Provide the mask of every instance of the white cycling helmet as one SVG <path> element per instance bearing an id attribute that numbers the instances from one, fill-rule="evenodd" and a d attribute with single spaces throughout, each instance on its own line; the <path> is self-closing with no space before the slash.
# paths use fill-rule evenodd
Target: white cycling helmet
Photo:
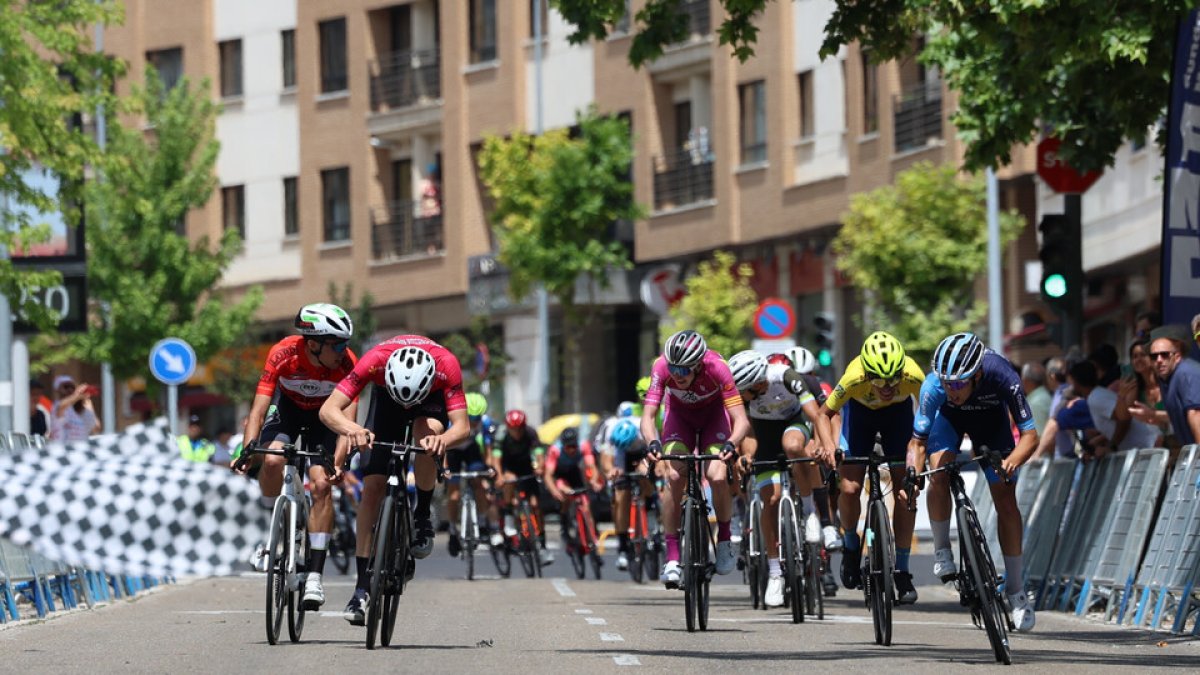
<path id="1" fill-rule="evenodd" d="M 303 306 L 296 316 L 294 324 L 299 331 L 301 335 L 308 337 L 331 337 L 346 341 L 352 336 L 353 330 L 352 322 L 348 314 L 338 306 L 327 303 L 315 303 Z"/>
<path id="2" fill-rule="evenodd" d="M 799 346 L 795 346 L 787 351 L 786 354 L 791 362 L 794 370 L 802 374 L 808 374 L 814 372 L 817 366 L 817 362 L 815 357 L 810 351 L 803 347 Z"/>
<path id="3" fill-rule="evenodd" d="M 700 334 L 693 330 L 683 330 L 671 335 L 664 344 L 663 354 L 667 363 L 672 366 L 685 367 L 692 367 L 701 362 L 708 350 L 706 342 Z"/>
<path id="4" fill-rule="evenodd" d="M 736 387 L 740 390 L 744 390 L 764 380 L 766 376 L 768 363 L 765 356 L 755 350 L 746 350 L 736 354 L 728 360 L 728 364 Z"/>
<path id="5" fill-rule="evenodd" d="M 942 381 L 961 381 L 973 376 L 981 366 L 985 349 L 980 339 L 974 333 L 962 332 L 947 337 L 936 347 L 932 360 L 932 368 Z"/>
<path id="6" fill-rule="evenodd" d="M 408 346 L 396 350 L 389 357 L 386 364 L 385 379 L 388 392 L 396 402 L 407 408 L 421 403 L 430 393 L 436 373 L 435 360 L 429 352 L 414 346 Z"/>

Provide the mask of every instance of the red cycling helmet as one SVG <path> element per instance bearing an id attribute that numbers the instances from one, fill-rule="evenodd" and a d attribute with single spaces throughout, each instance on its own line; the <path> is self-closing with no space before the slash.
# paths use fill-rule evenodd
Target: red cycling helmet
<path id="1" fill-rule="evenodd" d="M 526 423 L 526 414 L 520 410 L 515 409 L 507 412 L 505 416 L 506 425 L 510 428 L 518 428 L 523 427 Z"/>
<path id="2" fill-rule="evenodd" d="M 782 364 L 791 367 L 791 361 L 786 354 L 778 353 L 773 353 L 768 356 L 767 359 L 768 364 Z"/>

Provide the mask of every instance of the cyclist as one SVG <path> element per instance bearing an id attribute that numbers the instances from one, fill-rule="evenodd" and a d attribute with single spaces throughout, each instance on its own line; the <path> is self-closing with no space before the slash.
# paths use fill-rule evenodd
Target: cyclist
<path id="1" fill-rule="evenodd" d="M 452 473 L 485 471 L 488 467 L 485 461 L 484 447 L 481 442 L 484 436 L 483 425 L 483 417 L 487 409 L 487 402 L 483 395 L 476 392 L 466 393 L 467 412 L 471 427 L 471 434 L 462 443 L 447 449 L 446 460 L 446 470 Z M 460 534 L 457 530 L 460 517 L 461 491 L 461 479 L 453 477 L 447 480 L 446 493 L 449 528 L 447 547 L 449 554 L 456 558 L 461 552 Z M 475 494 L 477 508 L 485 508 L 489 504 L 487 488 L 483 479 L 472 479 L 470 482 Z M 487 535 L 489 519 L 487 514 L 477 514 L 477 520 L 480 524 L 481 535 Z"/>
<path id="2" fill-rule="evenodd" d="M 743 443 L 741 462 L 745 470 L 750 470 L 752 461 L 772 461 L 783 455 L 790 458 L 811 456 L 812 449 L 833 448 L 831 438 L 822 438 L 815 446 L 808 443 L 812 434 L 808 423 L 817 419 L 819 408 L 804 378 L 787 364 L 768 364 L 766 357 L 752 349 L 734 355 L 728 362 L 736 386 L 745 402 L 753 432 Z M 764 600 L 769 607 L 782 606 L 784 584 L 779 558 L 777 525 L 779 504 L 782 494 L 779 470 L 758 471 L 755 484 L 764 506 L 761 520 L 769 569 L 769 580 Z M 805 540 L 809 543 L 820 543 L 822 535 L 818 513 L 819 507 L 811 486 L 820 483 L 819 470 L 814 464 L 801 465 L 800 479 L 795 484 L 808 515 L 804 524 Z M 832 456 L 818 454 L 823 461 L 832 466 Z"/>
<path id="3" fill-rule="evenodd" d="M 307 428 L 313 436 L 311 440 L 334 452 L 335 475 L 327 477 L 324 470 L 313 466 L 308 470 L 312 502 L 309 518 L 309 550 L 304 569 L 308 570 L 302 602 L 306 609 L 317 609 L 325 603 L 322 578 L 334 517 L 331 485 L 342 482 L 341 467 L 348 450 L 348 444 L 319 419 L 318 411 L 340 380 L 354 368 L 357 359 L 348 346 L 353 330 L 351 318 L 337 305 L 317 303 L 302 306 L 293 323 L 300 334 L 284 338 L 270 349 L 244 427 L 244 437 L 251 443 L 276 449 L 297 440 L 301 428 Z M 270 509 L 282 490 L 285 458 L 277 455 L 255 455 L 262 460 L 257 478 L 261 489 L 263 507 Z M 256 569 L 266 571 L 268 552 L 263 544 L 256 550 L 253 562 Z M 239 454 L 230 464 L 238 473 L 245 473 L 252 460 Z M 356 411 L 356 401 L 346 400 L 351 415 Z"/>
<path id="4" fill-rule="evenodd" d="M 735 567 L 737 557 L 730 541 L 732 506 L 731 491 L 726 479 L 727 469 L 726 462 L 733 458 L 735 450 L 750 430 L 750 424 L 727 364 L 717 352 L 709 350 L 703 337 L 694 330 L 682 330 L 666 339 L 662 355 L 653 363 L 650 386 L 645 398 L 640 430 L 648 442 L 648 453 L 653 460 L 659 459 L 664 449 L 670 454 L 684 454 L 702 450 L 709 453 L 720 453 L 723 462 L 710 462 L 707 470 L 718 527 L 716 559 L 717 574 L 729 574 Z M 668 464 L 665 469 L 669 481 L 663 492 L 663 522 L 666 535 L 667 560 L 659 577 L 668 588 L 678 588 L 680 579 L 679 548 L 680 506 L 686 490 L 682 473 Z M 665 409 L 661 438 L 654 418 L 665 397 L 669 402 Z"/>
<path id="5" fill-rule="evenodd" d="M 551 445 L 546 453 L 543 480 L 550 494 L 562 507 L 559 512 L 561 517 L 566 512 L 564 490 L 580 489 L 588 485 L 597 493 L 603 488 L 603 478 L 598 470 L 591 444 L 580 440 L 578 428 L 568 427 L 562 431 L 557 442 Z M 598 542 L 594 520 L 590 508 L 590 500 L 579 500 L 592 542 Z"/>
<path id="6" fill-rule="evenodd" d="M 348 438 L 354 448 L 370 447 L 374 441 L 401 441 L 408 424 L 412 425 L 413 440 L 428 453 L 416 455 L 413 463 L 416 485 L 416 504 L 413 514 L 414 537 L 411 548 L 414 558 L 423 559 L 432 552 L 434 532 L 430 516 L 430 502 L 436 482 L 436 458 L 440 458 L 448 447 L 459 445 L 471 432 L 459 363 L 452 353 L 429 338 L 415 335 L 399 335 L 380 343 L 367 352 L 321 407 L 321 418 L 331 429 Z M 354 593 L 343 616 L 354 625 L 363 625 L 369 585 L 368 564 L 372 543 L 372 532 L 386 488 L 391 452 L 371 452 L 364 468 L 364 485 L 358 512 L 356 552 L 357 581 Z M 376 385 L 365 427 L 358 425 L 349 413 L 350 403 L 369 382 Z"/>
<path id="7" fill-rule="evenodd" d="M 840 411 L 843 417 L 841 428 L 841 447 L 850 456 L 864 457 L 873 451 L 876 434 L 880 436 L 883 452 L 889 462 L 905 461 L 915 397 L 920 393 L 924 373 L 914 360 L 906 355 L 902 344 L 889 333 L 878 331 L 868 336 L 862 346 L 859 356 L 849 363 L 844 374 L 821 409 L 818 425 L 830 432 L 832 417 Z M 841 468 L 841 493 L 839 509 L 844 535 L 841 575 L 844 587 L 852 589 L 861 587 L 861 543 L 856 529 L 861 508 L 859 497 L 866 467 L 846 465 Z M 892 511 L 896 551 L 896 570 L 894 579 L 898 604 L 915 603 L 918 597 L 909 570 L 909 561 L 915 514 L 906 508 L 897 508 Z M 897 497 L 902 493 L 895 488 L 904 482 L 903 467 L 891 469 L 892 486 Z"/>
<path id="8" fill-rule="evenodd" d="M 637 424 L 629 417 L 625 417 L 615 425 L 609 435 L 611 452 L 605 452 L 601 457 L 604 472 L 614 485 L 613 498 L 613 514 L 614 528 L 618 536 L 618 548 L 617 569 L 623 571 L 628 569 L 630 489 L 628 485 L 617 486 L 615 482 L 619 477 L 627 473 L 646 473 L 646 443 L 642 440 Z M 641 491 L 648 508 L 655 494 L 648 479 L 641 479 Z"/>
<path id="9" fill-rule="evenodd" d="M 913 437 L 909 446 L 909 463 L 921 471 L 928 451 L 930 463 L 935 469 L 955 460 L 964 434 L 970 436 L 973 444 L 1006 454 L 999 469 L 1014 479 L 1005 485 L 993 469 L 985 471 L 998 517 L 999 539 L 1005 563 L 1006 589 L 1015 589 L 1008 597 L 1013 623 L 1022 632 L 1034 629 L 1036 618 L 1023 586 L 1022 521 L 1015 495 L 1016 470 L 1028 460 L 1038 443 L 1038 435 L 1017 369 L 1007 358 L 985 347 L 974 333 L 956 333 L 944 339 L 934 352 L 931 372 L 920 389 L 920 407 L 913 424 Z M 948 481 L 943 473 L 932 477 L 927 500 L 935 554 L 934 575 L 948 582 L 956 573 L 949 533 L 951 506 Z M 1014 422 L 1020 434 L 1015 442 L 1012 430 Z"/>
<path id="10" fill-rule="evenodd" d="M 540 544 L 539 553 L 540 565 L 545 566 L 554 562 L 554 556 L 546 549 L 542 513 L 539 497 L 539 485 L 536 479 L 543 452 L 536 430 L 527 423 L 527 416 L 522 410 L 512 409 L 505 414 L 505 431 L 496 442 L 492 455 L 493 467 L 502 478 L 504 535 L 495 530 L 492 535 L 492 546 L 503 545 L 503 535 L 515 536 L 516 532 L 513 512 L 517 505 L 517 492 L 524 492 L 530 504 Z M 517 478 L 528 477 L 518 483 Z"/>

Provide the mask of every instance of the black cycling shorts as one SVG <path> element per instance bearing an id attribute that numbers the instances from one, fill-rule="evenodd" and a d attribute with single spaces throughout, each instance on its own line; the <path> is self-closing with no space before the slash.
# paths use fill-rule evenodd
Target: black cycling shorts
<path id="1" fill-rule="evenodd" d="M 311 434 L 306 440 L 309 450 L 316 450 L 317 445 L 321 446 L 328 455 L 332 458 L 339 436 L 323 424 L 319 418 L 319 410 L 306 410 L 299 407 L 290 399 L 277 390 L 273 398 L 262 427 L 258 441 L 259 447 L 265 447 L 276 440 L 286 444 L 295 442 L 306 429 Z"/>
<path id="2" fill-rule="evenodd" d="M 401 442 L 406 440 L 414 445 L 417 439 L 409 437 L 413 423 L 420 418 L 436 419 L 442 423 L 443 427 L 448 428 L 449 423 L 444 394 L 441 390 L 432 392 L 423 403 L 412 408 L 405 408 L 393 400 L 384 387 L 376 386 L 372 397 L 366 425 L 373 433 L 377 441 L 394 442 Z M 391 454 L 389 450 L 378 452 L 372 451 L 363 468 L 364 476 L 387 474 Z"/>

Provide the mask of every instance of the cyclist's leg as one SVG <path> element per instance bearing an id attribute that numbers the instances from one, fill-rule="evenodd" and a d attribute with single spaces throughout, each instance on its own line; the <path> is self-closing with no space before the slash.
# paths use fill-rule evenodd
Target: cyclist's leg
<path id="1" fill-rule="evenodd" d="M 948 477 L 942 472 L 931 476 L 926 494 L 926 507 L 929 513 L 933 542 L 935 550 L 949 550 L 951 546 L 949 532 L 952 508 Z M 932 424 L 927 446 L 928 465 L 932 468 L 939 468 L 956 460 L 963 437 L 940 412 L 935 418 Z"/>
<path id="2" fill-rule="evenodd" d="M 779 559 L 778 520 L 779 504 L 782 493 L 781 479 L 778 471 L 773 470 L 758 473 L 755 478 L 755 482 L 762 504 L 761 522 L 760 526 L 762 531 L 764 550 L 771 567 L 771 576 L 780 576 Z"/>
<path id="3" fill-rule="evenodd" d="M 614 485 L 612 503 L 612 516 L 619 543 L 618 547 L 620 552 L 626 552 L 628 544 L 630 524 L 630 497 L 632 489 L 629 484 L 618 486 Z"/>
<path id="4" fill-rule="evenodd" d="M 456 532 L 460 520 L 461 490 L 462 480 L 456 476 L 446 479 L 445 493 L 446 497 L 446 516 L 450 526 L 450 530 L 452 534 Z M 465 449 L 447 449 L 445 457 L 445 467 L 448 472 L 456 473 L 466 470 L 464 459 Z"/>
<path id="5" fill-rule="evenodd" d="M 902 462 L 906 460 L 908 443 L 911 437 L 914 413 L 911 405 L 907 402 L 881 408 L 876 416 L 876 431 L 880 434 L 881 444 L 885 455 L 891 462 Z M 915 522 L 915 512 L 910 511 L 902 498 L 905 475 L 905 469 L 892 469 L 890 475 L 894 502 L 892 519 L 896 558 L 895 571 L 905 573 L 909 572 L 909 560 L 913 527 Z M 915 602 L 915 590 L 913 592 L 911 600 Z M 907 588 L 908 580 L 903 583 Z"/>
<path id="6" fill-rule="evenodd" d="M 860 499 L 866 467 L 860 465 L 852 466 L 847 465 L 841 468 L 841 493 L 838 506 L 844 537 L 844 546 L 849 553 L 845 555 L 853 559 L 861 550 L 861 544 L 858 532 L 858 523 L 861 512 L 861 503 Z M 840 443 L 841 450 L 849 457 L 864 457 L 873 450 L 875 426 L 872 424 L 874 412 L 852 399 L 843 407 Z"/>
<path id="7" fill-rule="evenodd" d="M 717 544 L 730 541 L 731 536 L 730 523 L 732 515 L 732 490 L 727 479 L 728 475 L 728 466 L 722 462 L 709 462 L 706 469 L 712 496 L 712 505 L 718 524 Z M 730 435 L 730 425 L 728 416 L 722 403 L 717 402 L 698 411 L 704 418 L 697 420 L 698 439 L 699 447 L 704 448 L 708 454 L 719 454 Z"/>
<path id="8" fill-rule="evenodd" d="M 841 482 L 841 492 L 839 504 L 839 513 L 844 534 L 845 548 L 858 551 L 860 542 L 858 534 L 858 524 L 861 513 L 861 494 L 866 468 L 860 465 L 843 465 L 840 470 Z"/>
<path id="9" fill-rule="evenodd" d="M 820 510 L 814 495 L 814 486 L 820 484 L 820 469 L 813 463 L 793 465 L 793 481 L 803 506 L 806 522 L 811 514 L 818 526 L 821 521 Z M 809 431 L 807 426 L 801 423 L 793 423 L 784 431 L 782 440 L 784 453 L 789 458 L 805 457 L 809 447 Z M 808 521 L 804 524 L 806 540 L 811 538 L 810 534 L 820 535 L 819 531 L 814 533 L 808 532 Z"/>

